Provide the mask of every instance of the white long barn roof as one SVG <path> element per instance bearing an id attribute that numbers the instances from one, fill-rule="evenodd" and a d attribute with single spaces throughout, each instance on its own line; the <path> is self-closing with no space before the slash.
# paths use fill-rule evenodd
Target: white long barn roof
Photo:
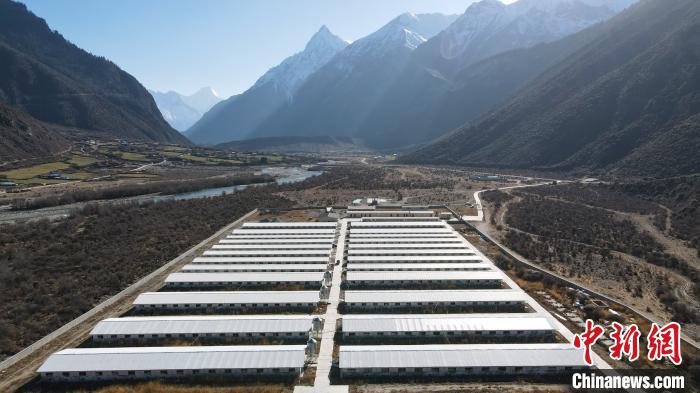
<path id="1" fill-rule="evenodd" d="M 186 304 L 263 304 L 316 303 L 320 300 L 318 291 L 207 291 L 205 292 L 148 292 L 140 294 L 134 302 L 134 305 L 163 305 Z"/>
<path id="2" fill-rule="evenodd" d="M 330 254 L 330 249 L 326 249 L 322 250 L 210 250 L 204 251 L 202 255 L 207 256 L 262 256 L 324 256 L 328 257 Z"/>
<path id="3" fill-rule="evenodd" d="M 358 235 L 379 234 L 389 237 L 396 234 L 429 234 L 433 235 L 452 234 L 456 233 L 450 228 L 388 228 L 384 229 L 350 229 L 350 236 Z"/>
<path id="4" fill-rule="evenodd" d="M 181 270 L 181 272 L 205 272 L 209 271 L 214 272 L 244 272 L 267 271 L 292 271 L 290 270 L 304 271 L 325 272 L 327 269 L 327 264 L 187 264 Z"/>
<path id="5" fill-rule="evenodd" d="M 258 346 L 199 346 L 99 348 L 86 348 L 68 349 L 52 354 L 37 371 L 40 372 L 127 371 L 154 370 L 233 369 L 278 368 L 302 368 L 305 360 L 305 345 L 260 345 Z"/>
<path id="6" fill-rule="evenodd" d="M 351 241 L 356 240 L 366 239 L 370 240 L 375 239 L 391 239 L 388 241 L 393 241 L 393 239 L 416 238 L 425 239 L 429 238 L 450 239 L 455 239 L 464 240 L 454 232 L 449 231 L 438 233 L 434 233 L 430 232 L 426 233 L 413 233 L 409 232 L 405 233 L 399 233 L 395 232 L 387 233 L 383 232 L 361 233 L 353 232 L 348 239 Z"/>
<path id="7" fill-rule="evenodd" d="M 208 315 L 206 316 L 155 316 L 110 318 L 103 320 L 96 325 L 89 334 L 93 336 L 100 335 L 128 335 L 151 334 L 188 334 L 199 333 L 203 334 L 226 333 L 240 333 L 253 332 L 258 333 L 305 332 L 311 329 L 314 316 L 310 315 L 248 315 L 238 316 Z"/>
<path id="8" fill-rule="evenodd" d="M 329 246 L 333 241 L 333 237 L 330 237 L 326 239 L 281 239 L 277 238 L 263 239 L 247 239 L 229 238 L 223 239 L 218 243 L 223 244 L 230 244 L 253 245 L 261 245 L 284 244 L 313 244 L 324 245 Z"/>
<path id="9" fill-rule="evenodd" d="M 433 215 L 435 211 L 431 210 L 352 210 L 348 212 L 353 214 L 370 215 L 402 215 L 400 216 L 407 215 L 417 214 L 426 215 Z"/>
<path id="10" fill-rule="evenodd" d="M 454 243 L 438 243 L 418 242 L 413 243 L 386 243 L 384 244 L 350 243 L 348 248 L 351 249 L 470 249 L 470 245 L 466 242 Z"/>
<path id="11" fill-rule="evenodd" d="M 412 256 L 405 255 L 401 256 L 397 255 L 383 256 L 362 256 L 352 255 L 347 257 L 348 263 L 357 262 L 371 263 L 375 262 L 379 263 L 386 262 L 420 263 L 424 262 L 428 263 L 435 262 L 442 262 L 446 263 L 453 262 L 458 262 L 483 261 L 483 257 L 475 255 L 462 255 L 440 256 L 431 255 L 429 256 Z"/>
<path id="12" fill-rule="evenodd" d="M 477 289 L 473 290 L 376 290 L 372 291 L 346 290 L 344 293 L 344 303 L 382 303 L 386 302 L 390 303 L 447 302 L 470 302 L 474 301 L 483 302 L 487 301 L 492 302 L 501 302 L 505 301 L 516 302 L 524 302 L 527 298 L 526 294 L 520 290 L 502 289 L 494 289 L 490 290 L 482 289 Z"/>
<path id="13" fill-rule="evenodd" d="M 404 367 L 408 368 L 423 367 L 540 367 L 559 366 L 586 367 L 581 351 L 573 348 L 570 344 L 455 344 L 451 345 L 389 345 L 367 346 L 341 346 L 339 354 L 339 365 L 341 369 L 348 368 L 371 368 Z"/>
<path id="14" fill-rule="evenodd" d="M 277 240 L 288 239 L 317 239 L 320 241 L 324 241 L 329 240 L 331 241 L 335 238 L 333 233 L 328 234 L 312 234 L 308 235 L 298 234 L 294 235 L 284 234 L 270 234 L 248 235 L 227 235 L 226 238 L 229 239 L 260 240 L 271 239 Z"/>
<path id="15" fill-rule="evenodd" d="M 323 272 L 237 272 L 233 273 L 225 272 L 201 272 L 197 273 L 172 273 L 165 279 L 165 283 L 216 283 L 220 282 L 235 283 L 258 282 L 285 283 L 284 282 L 320 282 L 323 278 Z"/>
<path id="16" fill-rule="evenodd" d="M 425 281 L 450 280 L 500 280 L 504 277 L 500 272 L 494 271 L 350 271 L 346 273 L 346 281 L 414 281 L 418 282 Z"/>
<path id="17" fill-rule="evenodd" d="M 507 314 L 424 314 L 390 315 L 379 314 L 373 315 L 342 315 L 342 331 L 347 332 L 390 332 L 475 331 L 531 331 L 556 330 L 547 318 L 533 313 L 511 313 Z"/>
<path id="18" fill-rule="evenodd" d="M 317 228 L 319 229 L 236 229 L 231 232 L 235 235 L 282 235 L 315 234 L 334 234 L 336 229 Z"/>
<path id="19" fill-rule="evenodd" d="M 215 263 L 238 264 L 291 264 L 298 264 L 321 263 L 327 264 L 329 260 L 328 256 L 316 257 L 277 257 L 279 256 L 271 257 L 208 257 L 196 257 L 191 263 L 198 263 L 211 264 Z"/>
<path id="20" fill-rule="evenodd" d="M 312 229 L 319 228 L 330 228 L 335 229 L 338 223 L 334 222 L 247 222 L 242 225 L 242 229 L 263 229 L 278 228 L 282 229 L 287 228 L 308 228 Z"/>
<path id="21" fill-rule="evenodd" d="M 404 237 L 398 238 L 376 237 L 356 237 L 354 236 L 348 239 L 350 245 L 386 243 L 392 242 L 392 244 L 401 243 L 438 243 L 442 244 L 449 243 L 464 243 L 464 239 L 457 236 L 452 236 L 440 238 L 430 237 Z"/>
<path id="22" fill-rule="evenodd" d="M 397 221 L 393 222 L 389 221 L 376 222 L 372 221 L 363 221 L 359 222 L 355 221 L 356 222 L 350 222 L 350 230 L 361 229 L 386 228 L 443 228 L 453 230 L 448 225 L 441 221 Z"/>
<path id="23" fill-rule="evenodd" d="M 462 270 L 466 271 L 477 270 L 492 270 L 493 265 L 483 262 L 478 262 L 476 263 L 348 263 L 346 267 L 348 271 L 400 271 L 441 270 L 458 271 Z"/>
<path id="24" fill-rule="evenodd" d="M 425 255 L 471 255 L 475 254 L 475 251 L 471 249 L 426 249 L 422 250 L 410 249 L 394 249 L 390 250 L 382 249 L 348 249 L 348 255 Z"/>
<path id="25" fill-rule="evenodd" d="M 221 244 L 213 245 L 212 249 L 244 250 L 330 250 L 331 248 L 331 244 L 322 244 L 310 243 L 308 244 L 263 244 L 265 245 Z"/>

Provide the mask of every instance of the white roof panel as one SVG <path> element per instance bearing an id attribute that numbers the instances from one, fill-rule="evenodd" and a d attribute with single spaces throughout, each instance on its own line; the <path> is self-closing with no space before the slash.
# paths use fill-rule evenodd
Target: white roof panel
<path id="1" fill-rule="evenodd" d="M 404 215 L 419 214 L 424 215 L 422 214 L 429 215 L 434 214 L 434 210 L 351 210 L 350 212 L 354 214 L 364 214 L 379 215 L 383 214 L 394 215 Z"/>
<path id="2" fill-rule="evenodd" d="M 293 270 L 325 272 L 327 269 L 327 264 L 190 264 L 185 266 L 180 270 L 183 272 L 201 272 L 210 271 L 233 272 L 239 271 L 243 272 L 266 271 L 289 271 Z"/>
<path id="3" fill-rule="evenodd" d="M 231 232 L 235 235 L 289 235 L 306 234 L 334 234 L 336 229 L 317 228 L 319 229 L 236 229 Z"/>
<path id="4" fill-rule="evenodd" d="M 375 237 L 368 238 L 362 237 L 354 237 L 354 236 L 348 239 L 351 246 L 353 245 L 379 243 L 387 243 L 391 242 L 392 244 L 403 243 L 437 243 L 441 244 L 450 243 L 465 243 L 464 239 L 457 236 L 452 236 L 440 238 L 424 237 L 426 238 L 414 237 L 397 238 Z"/>
<path id="5" fill-rule="evenodd" d="M 221 244 L 213 245 L 212 249 L 256 250 L 329 250 L 332 248 L 330 243 L 326 244 L 266 244 L 262 245 L 236 244 Z"/>
<path id="6" fill-rule="evenodd" d="M 269 282 L 273 283 L 284 282 L 320 282 L 323 278 L 323 272 L 237 272 L 233 273 L 225 272 L 199 272 L 197 273 L 172 273 L 165 279 L 165 283 L 216 283 L 220 282 L 235 283 L 258 282 Z"/>
<path id="7" fill-rule="evenodd" d="M 204 251 L 202 255 L 207 256 L 261 256 L 259 257 L 268 256 L 324 256 L 328 257 L 330 254 L 330 249 L 324 250 L 210 250 Z"/>
<path id="8" fill-rule="evenodd" d="M 223 244 L 248 244 L 246 245 L 255 244 L 263 245 L 274 244 L 306 244 L 331 245 L 333 241 L 333 237 L 330 237 L 326 239 L 281 239 L 277 238 L 265 239 L 247 239 L 229 238 L 223 239 L 218 243 Z"/>
<path id="9" fill-rule="evenodd" d="M 321 257 L 195 257 L 192 263 L 216 264 L 220 263 L 231 264 L 292 264 L 324 263 L 327 264 L 329 259 L 326 255 Z"/>
<path id="10" fill-rule="evenodd" d="M 153 334 L 186 334 L 199 333 L 203 334 L 222 333 L 236 333 L 253 332 L 268 333 L 291 332 L 305 332 L 311 329 L 314 316 L 310 315 L 237 315 L 233 316 L 225 315 L 206 315 L 202 316 L 156 316 L 134 317 L 110 318 L 100 321 L 90 333 L 90 335 L 124 335 Z"/>
<path id="11" fill-rule="evenodd" d="M 466 242 L 452 243 L 429 243 L 425 242 L 405 243 L 382 243 L 377 244 L 357 243 L 351 242 L 348 248 L 351 249 L 460 249 L 458 248 L 466 249 L 470 249 L 470 244 Z"/>
<path id="12" fill-rule="evenodd" d="M 464 240 L 454 232 L 448 232 L 446 231 L 441 233 L 401 233 L 392 232 L 392 233 L 381 232 L 365 233 L 357 233 L 353 232 L 349 238 L 350 241 L 364 239 L 390 239 L 391 242 L 393 239 L 416 238 L 424 239 L 428 238 L 451 239 L 457 239 Z"/>
<path id="13" fill-rule="evenodd" d="M 53 354 L 43 363 L 37 372 L 123 371 L 192 369 L 233 369 L 274 368 L 302 368 L 305 360 L 305 345 L 261 345 L 259 346 L 199 346 L 99 348 L 87 348 L 67 349 Z"/>
<path id="14" fill-rule="evenodd" d="M 424 270 L 428 271 L 433 270 L 447 270 L 451 271 L 468 270 L 492 270 L 494 266 L 489 263 L 481 262 L 475 263 L 348 263 L 346 267 L 348 271 L 397 271 Z"/>
<path id="15" fill-rule="evenodd" d="M 348 255 L 437 255 L 474 255 L 475 251 L 471 249 L 426 249 L 422 250 L 418 249 L 394 249 L 390 250 L 384 249 L 347 249 Z"/>
<path id="16" fill-rule="evenodd" d="M 381 263 L 393 262 L 414 263 L 421 263 L 442 262 L 446 263 L 457 262 L 484 261 L 481 256 L 473 255 L 462 255 L 440 256 L 415 256 L 411 255 L 397 256 L 393 256 L 348 256 L 347 259 L 349 263 L 353 262 L 374 263 L 374 262 Z"/>
<path id="17" fill-rule="evenodd" d="M 244 229 L 258 229 L 281 228 L 309 228 L 313 229 L 318 228 L 328 228 L 335 229 L 337 225 L 337 222 L 245 222 L 242 227 Z"/>
<path id="18" fill-rule="evenodd" d="M 405 220 L 392 222 L 388 221 L 377 222 L 371 221 L 350 222 L 350 229 L 352 230 L 364 228 L 443 228 L 453 230 L 447 224 L 441 221 L 433 222 L 435 221 L 406 221 Z"/>
<path id="19" fill-rule="evenodd" d="M 507 314 L 412 314 L 402 315 L 380 314 L 371 315 L 365 314 L 353 315 L 342 315 L 342 332 L 382 332 L 457 331 L 533 331 L 556 330 L 547 318 L 535 313 L 509 313 Z"/>
<path id="20" fill-rule="evenodd" d="M 266 304 L 273 303 L 277 304 L 298 303 L 318 303 L 320 294 L 316 291 L 209 291 L 207 292 L 148 292 L 140 294 L 134 302 L 134 305 L 152 305 L 195 304 Z"/>
<path id="21" fill-rule="evenodd" d="M 367 346 L 341 346 L 339 354 L 339 365 L 341 369 L 352 368 L 404 367 L 408 368 L 423 367 L 535 367 L 562 366 L 585 367 L 581 350 L 574 349 L 570 344 L 454 344 L 452 345 L 389 345 Z"/>
<path id="22" fill-rule="evenodd" d="M 283 239 L 319 239 L 319 241 L 323 241 L 328 240 L 332 241 L 335 235 L 331 233 L 327 234 L 320 234 L 302 235 L 298 234 L 296 235 L 292 235 L 284 234 L 286 235 L 274 234 L 246 235 L 227 235 L 226 238 L 229 239 L 263 240 L 268 239 L 280 240 Z"/>
<path id="23" fill-rule="evenodd" d="M 350 237 L 357 235 L 380 234 L 389 237 L 396 234 L 429 234 L 434 235 L 451 234 L 456 233 L 450 228 L 386 228 L 382 229 L 350 229 Z"/>
<path id="24" fill-rule="evenodd" d="M 373 290 L 369 291 L 347 290 L 344 293 L 344 303 L 397 303 L 426 302 L 471 302 L 475 301 L 482 302 L 501 302 L 505 301 L 516 302 L 523 302 L 527 300 L 526 294 L 520 290 L 508 289 L 477 289 L 473 290 Z"/>
<path id="25" fill-rule="evenodd" d="M 346 274 L 346 281 L 414 281 L 418 282 L 423 281 L 452 280 L 501 280 L 503 277 L 501 272 L 495 271 L 348 271 Z"/>

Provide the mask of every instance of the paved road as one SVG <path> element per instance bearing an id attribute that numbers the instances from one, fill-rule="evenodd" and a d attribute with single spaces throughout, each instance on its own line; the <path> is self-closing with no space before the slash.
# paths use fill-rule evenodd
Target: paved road
<path id="1" fill-rule="evenodd" d="M 491 191 L 489 190 L 481 190 L 475 192 L 473 196 L 477 210 L 477 216 L 462 216 L 463 220 L 471 222 L 479 222 L 484 221 L 484 217 L 483 206 L 480 198 L 480 194 L 485 191 Z M 549 184 L 552 182 L 548 181 L 534 184 L 522 184 L 514 186 L 496 188 L 496 190 L 501 190 L 531 187 L 539 186 Z M 557 184 L 562 183 L 568 183 L 568 181 L 557 181 Z"/>
<path id="2" fill-rule="evenodd" d="M 506 247 L 486 232 L 484 226 L 489 224 L 483 222 L 483 208 L 477 195 L 486 190 L 482 190 L 474 193 L 475 200 L 479 209 L 479 214 L 476 216 L 462 216 L 463 221 L 474 222 L 473 227 L 484 237 L 491 241 L 514 258 L 533 269 L 546 273 L 575 287 L 579 287 L 585 290 L 594 296 L 609 302 L 614 303 L 626 308 L 650 321 L 662 324 L 662 323 L 646 313 L 630 305 L 609 297 L 601 293 L 574 282 L 558 274 L 542 268 L 532 263 L 525 258 Z M 700 343 L 684 334 L 682 334 L 682 340 L 700 351 Z M 500 190 L 513 189 L 538 186 L 548 184 L 552 182 L 522 185 L 497 188 Z M 571 183 L 570 181 L 565 181 L 557 180 L 557 185 Z"/>

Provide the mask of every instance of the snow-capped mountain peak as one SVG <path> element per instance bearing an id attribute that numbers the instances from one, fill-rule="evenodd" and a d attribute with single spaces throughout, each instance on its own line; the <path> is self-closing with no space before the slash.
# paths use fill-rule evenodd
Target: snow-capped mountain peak
<path id="1" fill-rule="evenodd" d="M 189 106 L 195 109 L 201 114 L 203 114 L 222 99 L 214 89 L 210 87 L 205 87 L 200 89 L 192 95 L 182 97 L 184 102 Z"/>
<path id="2" fill-rule="evenodd" d="M 252 89 L 270 83 L 274 84 L 275 88 L 282 92 L 290 99 L 307 77 L 324 65 L 339 52 L 347 46 L 348 42 L 335 35 L 324 25 L 313 35 L 305 47 L 304 50 L 289 57 L 277 66 L 270 69 L 256 82 Z"/>
<path id="3" fill-rule="evenodd" d="M 174 128 L 180 131 L 184 131 L 197 121 L 197 120 L 213 106 L 222 100 L 213 88 L 209 87 L 205 87 L 200 89 L 192 95 L 183 95 L 173 91 L 161 92 L 149 90 L 165 120 Z"/>
<path id="4" fill-rule="evenodd" d="M 508 5 L 496 0 L 483 0 L 471 4 L 464 13 L 440 35 L 440 48 L 442 56 L 447 59 L 452 59 L 468 53 L 469 61 L 474 62 L 494 54 L 517 48 L 525 48 L 540 43 L 554 41 L 576 32 L 610 17 L 636 0 L 519 0 Z"/>
<path id="5" fill-rule="evenodd" d="M 333 63 L 342 63 L 344 58 L 353 58 L 367 56 L 382 57 L 400 48 L 405 48 L 412 51 L 421 44 L 436 35 L 456 19 L 455 15 L 431 14 L 416 14 L 408 12 L 398 16 L 375 32 L 354 42 L 345 50 L 341 54 Z M 338 64 L 339 68 L 349 67 L 349 64 Z"/>

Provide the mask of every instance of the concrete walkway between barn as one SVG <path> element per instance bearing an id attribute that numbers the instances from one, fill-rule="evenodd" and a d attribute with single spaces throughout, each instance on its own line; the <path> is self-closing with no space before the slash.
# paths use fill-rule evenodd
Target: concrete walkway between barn
<path id="1" fill-rule="evenodd" d="M 335 342 L 334 343 L 338 318 L 338 308 L 340 301 L 345 242 L 345 238 L 347 231 L 347 220 L 340 220 L 341 225 L 337 244 L 335 257 L 333 260 L 334 264 L 332 282 L 326 312 L 324 316 L 324 324 L 322 333 L 320 350 L 317 361 L 317 366 L 315 379 L 313 387 L 307 386 L 296 386 L 293 393 L 347 393 L 350 387 L 343 385 L 331 385 L 330 376 L 333 364 L 333 353 Z"/>

